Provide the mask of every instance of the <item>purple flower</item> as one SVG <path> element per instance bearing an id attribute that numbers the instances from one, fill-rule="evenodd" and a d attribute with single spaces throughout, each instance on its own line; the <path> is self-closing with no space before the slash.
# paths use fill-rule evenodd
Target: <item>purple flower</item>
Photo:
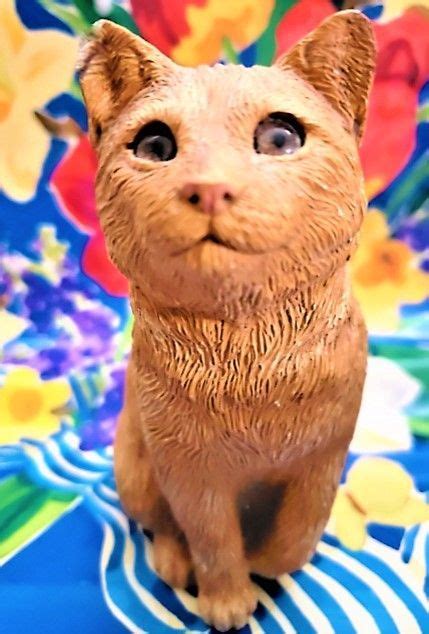
<path id="1" fill-rule="evenodd" d="M 123 400 L 124 380 L 125 372 L 124 368 L 116 368 L 111 374 L 113 385 L 105 394 L 103 403 L 92 410 L 90 416 L 91 420 L 80 429 L 81 440 L 80 449 L 87 450 L 112 444 L 114 437 L 118 416 L 122 407 Z"/>
<path id="2" fill-rule="evenodd" d="M 421 252 L 429 248 L 429 218 L 425 218 L 418 221 L 410 217 L 398 230 L 395 235 L 396 238 L 402 240 L 410 246 L 414 251 Z"/>

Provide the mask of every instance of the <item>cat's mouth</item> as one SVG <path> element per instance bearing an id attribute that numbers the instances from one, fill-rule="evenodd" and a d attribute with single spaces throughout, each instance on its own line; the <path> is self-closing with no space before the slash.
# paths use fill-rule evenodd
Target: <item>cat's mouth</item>
<path id="1" fill-rule="evenodd" d="M 231 244 L 226 242 L 220 238 L 217 234 L 212 231 L 210 231 L 198 240 L 187 247 L 175 253 L 174 255 L 181 255 L 200 245 L 207 244 L 216 245 L 232 251 L 238 251 Z"/>
<path id="2" fill-rule="evenodd" d="M 228 246 L 215 234 L 211 232 L 209 232 L 206 236 L 202 238 L 201 242 L 211 242 L 211 243 L 220 245 L 224 246 Z"/>

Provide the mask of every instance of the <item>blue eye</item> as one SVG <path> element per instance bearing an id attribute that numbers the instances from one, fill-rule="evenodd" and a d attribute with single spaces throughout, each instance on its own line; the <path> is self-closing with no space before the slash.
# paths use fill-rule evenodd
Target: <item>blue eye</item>
<path id="1" fill-rule="evenodd" d="M 292 154 L 301 148 L 304 143 L 305 135 L 303 127 L 293 115 L 282 113 L 272 113 L 265 119 L 260 122 L 255 130 L 254 141 L 254 148 L 257 153 L 273 155 L 279 155 Z"/>
<path id="2" fill-rule="evenodd" d="M 127 147 L 133 150 L 133 153 L 139 158 L 155 161 L 168 161 L 173 159 L 177 153 L 177 146 L 175 138 L 169 126 L 160 121 L 154 121 L 143 126 L 134 139 Z"/>

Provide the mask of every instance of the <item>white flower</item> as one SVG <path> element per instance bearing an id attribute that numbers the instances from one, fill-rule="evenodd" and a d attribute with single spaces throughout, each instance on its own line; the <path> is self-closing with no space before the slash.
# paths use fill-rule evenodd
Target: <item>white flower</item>
<path id="1" fill-rule="evenodd" d="M 412 444 L 412 438 L 409 427 L 407 417 L 403 412 L 404 408 L 415 400 L 421 389 L 420 383 L 406 372 L 396 363 L 386 358 L 370 357 L 368 361 L 368 366 L 361 407 L 354 436 L 350 448 L 353 453 L 362 453 L 405 450 L 410 448 Z"/>

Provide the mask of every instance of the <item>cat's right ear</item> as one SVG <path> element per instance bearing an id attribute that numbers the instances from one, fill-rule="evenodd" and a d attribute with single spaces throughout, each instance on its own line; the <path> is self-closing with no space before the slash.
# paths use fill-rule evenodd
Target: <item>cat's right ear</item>
<path id="1" fill-rule="evenodd" d="M 358 139 L 362 136 L 365 121 L 369 91 L 371 86 L 375 63 L 375 44 L 373 31 L 370 20 L 357 10 L 337 12 L 323 21 L 319 26 L 279 59 L 275 65 L 283 69 L 291 69 L 320 92 L 327 100 L 343 117 L 349 130 L 355 134 Z"/>
<path id="2" fill-rule="evenodd" d="M 140 90 L 150 85 L 161 81 L 174 72 L 175 64 L 152 45 L 124 28 L 106 20 L 100 20 L 94 24 L 91 35 L 82 43 L 78 65 L 79 78 L 89 118 L 89 133 L 93 146 L 97 144 L 105 128 Z"/>

